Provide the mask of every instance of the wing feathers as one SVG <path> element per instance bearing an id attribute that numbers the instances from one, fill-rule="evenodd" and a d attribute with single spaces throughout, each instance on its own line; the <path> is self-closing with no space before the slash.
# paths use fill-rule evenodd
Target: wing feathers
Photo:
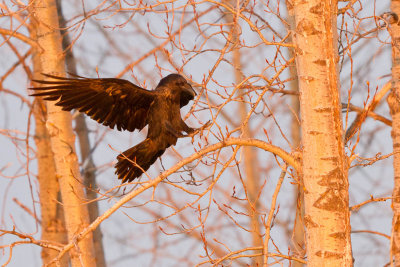
<path id="1" fill-rule="evenodd" d="M 147 115 L 151 105 L 158 92 L 146 90 L 135 85 L 126 80 L 110 78 L 102 79 L 95 79 L 85 78 L 75 75 L 70 75 L 76 78 L 66 78 L 47 74 L 43 75 L 54 80 L 32 80 L 45 86 L 41 87 L 29 88 L 35 91 L 31 96 L 41 96 L 44 100 L 57 101 L 56 105 L 62 107 L 62 110 L 68 111 L 75 109 L 85 113 L 96 121 L 112 128 L 117 127 L 119 131 L 120 129 L 132 131 L 136 129 L 142 129 L 147 123 Z"/>

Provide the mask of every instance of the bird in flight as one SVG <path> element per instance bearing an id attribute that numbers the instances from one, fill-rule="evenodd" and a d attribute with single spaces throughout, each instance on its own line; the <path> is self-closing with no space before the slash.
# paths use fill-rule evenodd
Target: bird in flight
<path id="1" fill-rule="evenodd" d="M 209 124 L 197 129 L 191 128 L 181 118 L 180 109 L 194 99 L 196 93 L 184 77 L 178 74 L 171 74 L 161 79 L 155 90 L 147 90 L 133 84 L 127 80 L 114 78 L 87 78 L 75 75 L 71 79 L 47 74 L 42 74 L 53 80 L 33 80 L 45 86 L 30 88 L 36 92 L 30 96 L 39 96 L 48 101 L 56 101 L 56 105 L 61 107 L 65 111 L 77 110 L 84 113 L 96 121 L 113 129 L 133 131 L 137 129 L 140 130 L 149 125 L 146 139 L 142 142 L 118 155 L 115 172 L 122 183 L 129 182 L 142 175 L 164 152 L 169 147 L 176 144 L 178 137 L 192 136 Z"/>

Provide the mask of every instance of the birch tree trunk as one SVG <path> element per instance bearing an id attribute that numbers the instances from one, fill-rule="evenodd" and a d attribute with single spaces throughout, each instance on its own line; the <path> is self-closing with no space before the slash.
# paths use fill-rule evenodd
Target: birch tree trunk
<path id="1" fill-rule="evenodd" d="M 83 113 L 79 113 L 75 118 L 75 131 L 78 138 L 79 148 L 81 156 L 81 161 L 83 164 L 83 178 L 86 189 L 86 196 L 89 201 L 93 200 L 97 198 L 97 187 L 95 171 L 95 167 L 91 153 L 91 150 L 89 136 L 89 131 L 85 120 L 85 116 Z M 68 72 L 77 74 L 76 63 L 72 50 L 71 43 L 68 32 L 65 30 L 61 30 L 62 38 L 62 47 L 65 52 L 65 64 Z M 102 240 L 102 235 L 101 228 L 97 227 L 93 233 L 93 243 L 96 263 L 96 267 L 102 267 L 106 266 L 104 251 Z M 88 204 L 89 220 L 90 223 L 94 221 L 99 215 L 99 208 L 98 201 L 93 201 Z M 56 0 L 58 14 L 60 27 L 61 29 L 65 29 L 68 27 L 63 15 L 61 0 Z"/>
<path id="2" fill-rule="evenodd" d="M 296 61 L 299 82 L 303 152 L 303 170 L 304 184 L 305 218 L 308 266 L 352 266 L 352 256 L 350 234 L 350 222 L 348 188 L 348 164 L 344 149 L 339 90 L 337 60 L 337 31 L 336 26 L 337 2 L 333 0 L 294 0 L 295 23 L 296 27 L 294 42 L 296 46 Z"/>
<path id="3" fill-rule="evenodd" d="M 392 204 L 393 213 L 392 228 L 391 253 L 391 260 L 394 260 L 394 266 L 400 266 L 400 153 L 400 86 L 400 51 L 399 47 L 400 41 L 400 27 L 396 22 L 390 26 L 390 31 L 392 39 L 392 90 L 387 99 L 389 106 L 392 119 L 392 132 L 393 148 L 394 186 L 392 196 L 393 197 Z M 400 1 L 396 1 L 392 0 L 391 7 L 392 12 L 400 15 Z"/>
<path id="4" fill-rule="evenodd" d="M 89 221 L 87 206 L 84 204 L 85 198 L 82 181 L 80 176 L 77 157 L 75 151 L 75 137 L 72 130 L 71 115 L 69 112 L 64 112 L 58 107 L 51 103 L 47 102 L 47 108 L 48 116 L 46 124 L 47 129 L 50 136 L 52 150 L 54 154 L 55 164 L 57 177 L 59 181 L 64 209 L 66 226 L 68 233 L 68 240 L 76 242 L 77 246 L 70 254 L 72 266 L 82 266 L 86 267 L 95 266 L 95 262 L 93 248 L 92 235 L 90 234 L 82 240 L 73 240 L 75 234 L 79 232 L 88 225 Z M 61 48 L 61 38 L 59 29 L 56 5 L 54 0 L 33 1 L 33 15 L 38 23 L 36 35 L 38 43 L 44 49 L 40 55 L 41 65 L 43 73 L 51 73 L 59 75 L 65 75 L 63 50 Z"/>
<path id="5" fill-rule="evenodd" d="M 39 193 L 41 212 L 41 224 L 42 232 L 41 239 L 55 242 L 63 244 L 67 244 L 66 231 L 64 221 L 64 216 L 63 211 L 58 201 L 60 189 L 55 170 L 53 153 L 50 146 L 50 138 L 45 126 L 45 110 L 43 101 L 38 99 L 34 104 L 35 128 L 35 142 L 37 149 L 38 171 Z M 43 264 L 49 263 L 53 258 L 57 256 L 58 252 L 51 249 L 43 248 L 41 255 Z M 68 266 L 67 257 L 64 257 L 59 266 Z"/>
<path id="6" fill-rule="evenodd" d="M 33 105 L 33 113 L 35 120 L 35 142 L 37 151 L 36 155 L 38 163 L 38 171 L 39 193 L 41 212 L 41 228 L 42 232 L 41 237 L 42 240 L 47 240 L 63 244 L 67 243 L 67 235 L 65 227 L 64 215 L 61 204 L 59 183 L 56 176 L 54 159 L 54 155 L 51 149 L 50 137 L 47 131 L 45 123 L 47 118 L 45 104 L 40 98 L 36 98 Z M 38 80 L 42 70 L 39 55 L 37 48 L 33 48 L 32 58 L 33 64 L 33 78 Z M 58 252 L 51 249 L 43 248 L 41 255 L 43 264 L 48 264 L 52 259 L 56 257 Z M 35 19 L 32 19 L 30 25 L 30 35 L 33 40 L 37 39 L 36 33 L 37 23 Z M 59 264 L 60 267 L 68 266 L 68 257 L 64 256 Z M 54 264 L 49 267 L 57 266 Z"/>

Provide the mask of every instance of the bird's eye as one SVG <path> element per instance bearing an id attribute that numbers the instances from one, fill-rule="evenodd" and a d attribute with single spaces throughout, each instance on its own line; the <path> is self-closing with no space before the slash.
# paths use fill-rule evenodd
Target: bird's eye
<path id="1" fill-rule="evenodd" d="M 179 81 L 177 84 L 178 86 L 182 87 L 186 84 L 182 81 Z"/>

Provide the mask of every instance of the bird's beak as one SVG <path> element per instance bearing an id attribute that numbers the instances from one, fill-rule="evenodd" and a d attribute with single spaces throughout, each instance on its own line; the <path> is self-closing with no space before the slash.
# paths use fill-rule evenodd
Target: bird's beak
<path id="1" fill-rule="evenodd" d="M 193 99 L 197 94 L 193 88 L 189 83 L 186 83 L 186 84 L 184 88 L 192 97 L 193 95 Z"/>

